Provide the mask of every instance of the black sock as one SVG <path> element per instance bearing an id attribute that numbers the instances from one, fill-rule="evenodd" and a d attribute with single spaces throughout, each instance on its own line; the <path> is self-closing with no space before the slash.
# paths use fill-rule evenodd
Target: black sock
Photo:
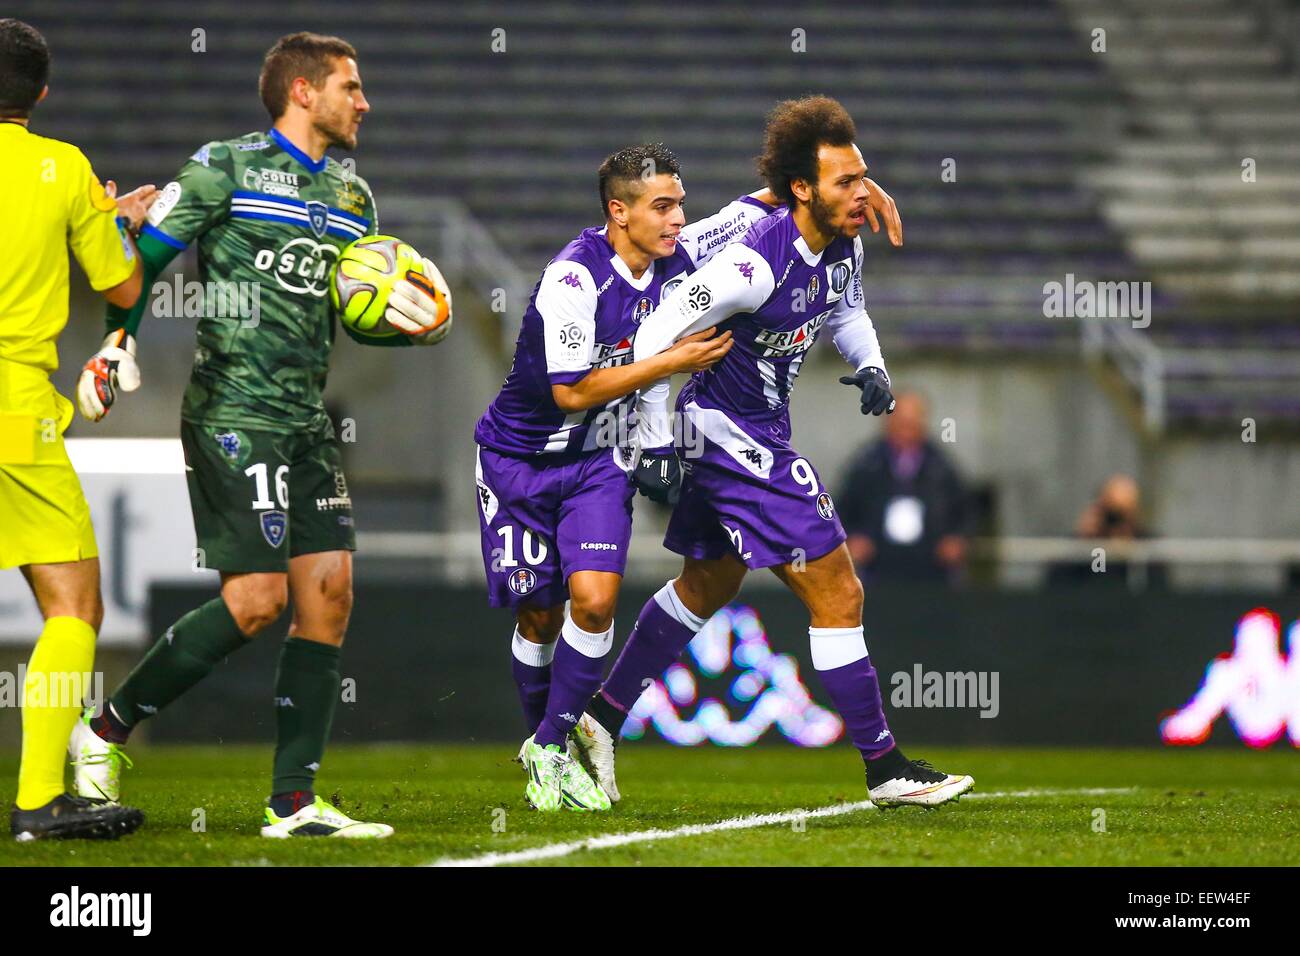
<path id="1" fill-rule="evenodd" d="M 131 726 L 122 721 L 112 707 L 111 702 L 105 702 L 98 716 L 92 716 L 89 725 L 91 730 L 102 739 L 108 742 L 120 745 L 126 744 L 131 730 Z"/>
<path id="2" fill-rule="evenodd" d="M 594 717 L 614 739 L 615 743 L 619 741 L 621 729 L 628 716 L 615 706 L 598 690 L 587 706 L 587 713 Z"/>
<path id="3" fill-rule="evenodd" d="M 289 792 L 276 794 L 270 798 L 270 808 L 278 817 L 283 818 L 289 817 L 304 807 L 314 803 L 315 797 L 314 792 L 309 790 L 297 790 Z"/>
<path id="4" fill-rule="evenodd" d="M 879 757 L 866 761 L 866 773 L 868 787 L 874 787 L 891 779 L 906 771 L 909 762 L 900 749 L 896 746 Z"/>

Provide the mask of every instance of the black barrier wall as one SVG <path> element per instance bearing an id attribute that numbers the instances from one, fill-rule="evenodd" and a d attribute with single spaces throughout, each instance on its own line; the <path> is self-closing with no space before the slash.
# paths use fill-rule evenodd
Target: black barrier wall
<path id="1" fill-rule="evenodd" d="M 867 644 L 880 677 L 891 725 L 901 743 L 947 744 L 1160 746 L 1159 723 L 1162 715 L 1184 705 L 1200 684 L 1212 659 L 1232 651 L 1235 625 L 1251 608 L 1265 606 L 1280 615 L 1283 632 L 1300 616 L 1300 596 L 1131 594 L 1113 589 L 1075 589 L 1031 593 L 925 590 L 869 591 L 865 616 Z M 335 741 L 518 741 L 526 734 L 510 675 L 511 615 L 487 607 L 481 588 L 360 584 L 340 670 L 345 682 L 333 733 Z M 272 688 L 280 639 L 287 628 L 288 614 L 278 625 L 215 670 L 205 682 L 148 723 L 152 740 L 173 742 L 270 741 L 273 737 Z M 796 657 L 804 681 L 819 704 L 830 705 L 809 662 L 806 612 L 782 590 L 755 590 L 740 597 L 759 613 L 774 649 Z M 151 599 L 151 625 L 155 635 L 212 594 L 204 589 L 155 587 Z M 622 645 L 648 592 L 630 587 L 620 602 L 614 655 Z M 727 679 L 702 685 L 702 693 L 720 698 L 738 718 L 746 705 L 728 697 Z M 1222 716 L 1207 743 L 1244 747 Z M 946 681 L 945 690 L 967 688 L 967 701 L 935 691 L 935 678 L 975 674 Z M 788 743 L 773 729 L 761 741 Z"/>

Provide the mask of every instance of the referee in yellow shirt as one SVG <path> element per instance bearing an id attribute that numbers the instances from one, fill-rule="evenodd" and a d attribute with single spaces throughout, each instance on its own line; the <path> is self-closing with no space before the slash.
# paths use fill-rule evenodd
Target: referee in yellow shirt
<path id="1" fill-rule="evenodd" d="M 102 616 L 97 549 L 88 507 L 61 438 L 73 415 L 72 403 L 56 392 L 48 377 L 57 367 L 56 340 L 69 318 L 69 246 L 95 289 L 115 305 L 129 309 L 141 293 L 142 273 L 129 231 L 141 221 L 155 190 L 148 186 L 116 200 L 114 183 L 101 187 L 86 157 L 74 146 L 29 132 L 30 111 L 47 93 L 50 53 L 41 33 L 21 21 L 0 18 L 0 181 L 6 184 L 0 195 L 0 569 L 19 567 L 30 586 L 45 621 L 28 666 L 22 709 L 23 744 L 16 805 L 11 814 L 11 832 L 19 842 L 48 837 L 115 838 L 136 829 L 144 819 L 139 810 L 65 794 L 64 770 L 68 741 L 93 673 L 95 640 Z M 117 386 L 117 363 L 106 361 L 96 384 L 107 391 Z"/>

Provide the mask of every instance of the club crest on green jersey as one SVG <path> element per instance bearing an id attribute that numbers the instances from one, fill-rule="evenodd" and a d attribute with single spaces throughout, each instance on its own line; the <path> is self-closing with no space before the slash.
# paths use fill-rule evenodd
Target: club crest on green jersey
<path id="1" fill-rule="evenodd" d="M 306 209 L 310 226 L 317 239 L 324 238 L 329 222 L 329 208 L 325 203 L 309 199 L 306 203 Z"/>
<path id="2" fill-rule="evenodd" d="M 263 537 L 272 548 L 278 548 L 284 541 L 287 529 L 287 516 L 285 512 L 277 510 L 263 512 L 260 516 L 260 524 Z"/>
<path id="3" fill-rule="evenodd" d="M 233 429 L 225 431 L 214 431 L 212 436 L 218 447 L 223 458 L 234 468 L 248 460 L 252 450 L 252 444 L 243 433 Z"/>

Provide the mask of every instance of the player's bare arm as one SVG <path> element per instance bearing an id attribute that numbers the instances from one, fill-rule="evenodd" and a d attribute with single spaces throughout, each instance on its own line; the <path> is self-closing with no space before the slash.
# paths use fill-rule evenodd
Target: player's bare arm
<path id="1" fill-rule="evenodd" d="M 629 365 L 594 370 L 576 383 L 552 385 L 552 393 L 558 407 L 567 412 L 586 410 L 622 397 L 674 373 L 691 373 L 708 369 L 718 362 L 731 349 L 732 337 L 729 331 L 715 336 L 716 328 L 711 328 L 682 339 L 670 349 Z"/>

